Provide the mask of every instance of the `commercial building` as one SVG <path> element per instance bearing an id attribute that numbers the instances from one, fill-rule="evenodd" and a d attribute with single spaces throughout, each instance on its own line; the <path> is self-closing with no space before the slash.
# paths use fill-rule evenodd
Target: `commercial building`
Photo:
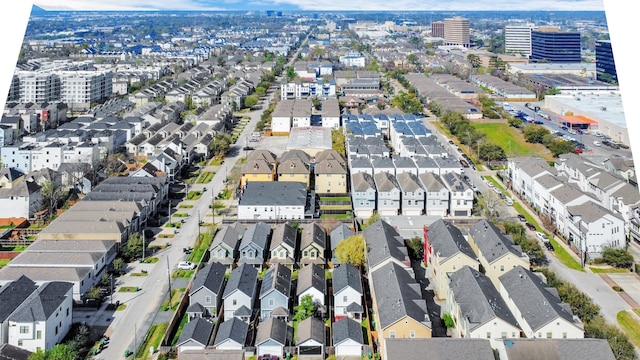
<path id="1" fill-rule="evenodd" d="M 526 24 L 516 24 L 506 25 L 504 30 L 505 38 L 505 52 L 509 54 L 520 54 L 528 57 L 531 53 L 531 31 L 535 28 L 535 24 L 528 23 Z"/>
<path id="2" fill-rule="evenodd" d="M 444 19 L 444 33 L 445 45 L 461 46 L 466 48 L 470 47 L 470 24 L 469 20 L 464 18 L 458 17 L 451 18 Z"/>
<path id="3" fill-rule="evenodd" d="M 579 32 L 562 32 L 555 28 L 540 28 L 531 31 L 531 51 L 530 60 L 534 62 L 576 63 L 581 63 L 581 40 Z"/>
<path id="4" fill-rule="evenodd" d="M 612 49 L 611 41 L 607 40 L 601 40 L 596 42 L 595 48 L 596 54 L 596 64 L 597 80 L 607 82 L 618 82 L 617 74 L 615 64 L 614 57 Z"/>
<path id="5" fill-rule="evenodd" d="M 432 23 L 431 28 L 431 36 L 434 37 L 444 38 L 444 31 L 445 23 L 441 21 L 437 21 Z"/>

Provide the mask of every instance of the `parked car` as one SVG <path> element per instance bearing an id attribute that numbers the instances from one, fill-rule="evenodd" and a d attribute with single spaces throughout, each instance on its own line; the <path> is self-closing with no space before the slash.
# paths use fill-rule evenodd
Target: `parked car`
<path id="1" fill-rule="evenodd" d="M 507 205 L 509 206 L 513 206 L 513 204 L 514 204 L 512 199 L 508 197 L 507 196 L 504 200 Z"/>
<path id="2" fill-rule="evenodd" d="M 544 241 L 544 245 L 549 251 L 553 251 L 555 250 L 553 246 L 550 242 L 551 241 Z"/>
<path id="3" fill-rule="evenodd" d="M 468 168 L 469 166 L 468 162 L 466 160 L 462 159 L 459 160 L 461 165 L 462 166 L 465 168 Z"/>
<path id="4" fill-rule="evenodd" d="M 548 239 L 546 235 L 544 233 L 540 232 L 536 232 L 536 237 L 543 241 L 543 242 L 548 241 Z"/>
<path id="5" fill-rule="evenodd" d="M 188 261 L 182 261 L 178 263 L 178 269 L 181 270 L 191 270 L 196 268 L 197 266 L 196 264 Z"/>
<path id="6" fill-rule="evenodd" d="M 517 215 L 517 216 L 520 221 L 522 222 L 526 222 L 526 217 L 524 215 L 520 214 Z"/>
<path id="7" fill-rule="evenodd" d="M 593 141 L 593 145 L 599 147 L 601 144 L 601 142 L 596 140 L 597 141 Z"/>
<path id="8" fill-rule="evenodd" d="M 525 225 L 528 229 L 532 231 L 536 231 L 537 230 L 535 226 L 532 224 L 528 222 L 526 223 L 525 224 Z"/>

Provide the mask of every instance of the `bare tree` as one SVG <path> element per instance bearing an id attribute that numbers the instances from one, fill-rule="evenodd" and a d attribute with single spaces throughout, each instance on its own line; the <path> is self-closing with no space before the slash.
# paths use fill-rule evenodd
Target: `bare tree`
<path id="1" fill-rule="evenodd" d="M 41 207 L 47 210 L 48 216 L 53 216 L 58 207 L 59 202 L 63 199 L 65 193 L 63 189 L 57 184 L 53 181 L 46 181 L 42 183 L 40 191 L 42 198 L 42 203 Z"/>

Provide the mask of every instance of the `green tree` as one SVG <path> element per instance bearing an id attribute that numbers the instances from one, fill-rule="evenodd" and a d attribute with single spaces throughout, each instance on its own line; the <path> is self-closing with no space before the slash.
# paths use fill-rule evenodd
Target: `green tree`
<path id="1" fill-rule="evenodd" d="M 527 142 L 532 143 L 543 143 L 546 135 L 550 134 L 550 131 L 546 127 L 538 125 L 533 124 L 529 124 L 524 127 L 523 131 L 523 135 Z"/>
<path id="2" fill-rule="evenodd" d="M 602 250 L 602 258 L 604 261 L 606 263 L 617 268 L 629 268 L 633 265 L 634 259 L 632 254 L 628 250 L 620 248 L 616 248 L 608 246 Z"/>
<path id="3" fill-rule="evenodd" d="M 64 344 L 57 344 L 52 348 L 44 351 L 40 349 L 33 353 L 28 357 L 28 360 L 74 360 L 77 355 L 68 345 Z"/>
<path id="4" fill-rule="evenodd" d="M 122 274 L 124 271 L 125 267 L 125 263 L 123 259 L 119 257 L 115 259 L 114 260 L 112 263 L 113 270 L 118 274 Z"/>
<path id="5" fill-rule="evenodd" d="M 479 148 L 479 158 L 484 161 L 501 161 L 506 159 L 506 155 L 503 149 L 499 145 L 491 143 L 482 143 Z"/>
<path id="6" fill-rule="evenodd" d="M 300 303 L 294 307 L 294 311 L 293 320 L 299 322 L 313 316 L 317 308 L 316 304 L 314 304 L 313 299 L 310 295 L 305 295 L 300 299 Z"/>
<path id="7" fill-rule="evenodd" d="M 251 108 L 257 104 L 258 104 L 259 100 L 259 96 L 257 94 L 253 94 L 248 96 L 247 96 L 244 101 L 244 104 L 246 108 Z"/>
<path id="8" fill-rule="evenodd" d="M 365 265 L 365 243 L 363 235 L 357 234 L 359 235 L 354 235 L 345 239 L 338 244 L 336 248 L 336 257 L 340 263 L 348 263 L 352 265 L 357 267 L 361 267 Z"/>
<path id="9" fill-rule="evenodd" d="M 142 250 L 144 245 L 143 242 L 143 237 L 138 233 L 132 233 L 129 237 L 127 242 L 122 250 L 122 256 L 126 259 L 131 260 L 142 256 Z"/>
<path id="10" fill-rule="evenodd" d="M 337 128 L 339 129 L 334 129 L 331 131 L 332 143 L 332 149 L 336 151 L 343 156 L 346 156 L 345 138 L 342 127 Z"/>
<path id="11" fill-rule="evenodd" d="M 361 230 L 363 230 L 370 225 L 381 219 L 381 217 L 379 213 L 374 211 L 372 215 L 361 225 Z"/>
<path id="12" fill-rule="evenodd" d="M 414 93 L 409 93 L 401 91 L 393 98 L 391 102 L 393 106 L 397 107 L 405 113 L 422 113 L 424 108 L 422 102 L 417 97 Z"/>
<path id="13" fill-rule="evenodd" d="M 421 237 L 417 236 L 413 236 L 407 243 L 407 247 L 410 252 L 411 256 L 415 259 L 421 259 L 423 255 L 423 243 Z"/>

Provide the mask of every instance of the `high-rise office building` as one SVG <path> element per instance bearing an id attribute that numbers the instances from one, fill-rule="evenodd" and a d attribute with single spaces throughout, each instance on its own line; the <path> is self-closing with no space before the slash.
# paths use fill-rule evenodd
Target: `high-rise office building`
<path id="1" fill-rule="evenodd" d="M 458 17 L 448 18 L 444 20 L 444 39 L 445 45 L 450 45 L 466 47 L 470 47 L 470 24 L 469 20 L 464 18 Z"/>
<path id="2" fill-rule="evenodd" d="M 531 31 L 535 28 L 535 24 L 528 24 L 506 25 L 504 30 L 505 38 L 505 52 L 509 54 L 520 54 L 528 57 L 531 53 Z"/>
<path id="3" fill-rule="evenodd" d="M 531 55 L 529 59 L 533 62 L 573 63 L 577 63 L 581 62 L 581 38 L 579 32 L 562 32 L 555 28 L 539 28 L 531 31 Z"/>
<path id="4" fill-rule="evenodd" d="M 431 36 L 434 37 L 444 38 L 444 22 L 440 21 L 435 21 L 437 22 L 432 22 L 431 31 Z"/>
<path id="5" fill-rule="evenodd" d="M 618 81 L 611 41 L 607 40 L 601 40 L 596 42 L 595 46 L 596 58 L 596 74 L 597 80 L 611 83 L 613 82 L 617 83 Z"/>

